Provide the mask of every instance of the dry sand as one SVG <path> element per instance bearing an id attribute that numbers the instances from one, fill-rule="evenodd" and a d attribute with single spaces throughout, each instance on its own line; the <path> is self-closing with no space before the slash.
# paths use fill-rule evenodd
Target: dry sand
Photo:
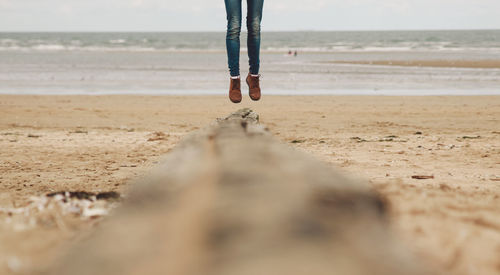
<path id="1" fill-rule="evenodd" d="M 117 192 L 125 194 L 129 181 L 146 172 L 186 134 L 241 107 L 251 107 L 261 115 L 261 121 L 267 125 L 277 138 L 338 167 L 353 177 L 363 178 L 390 201 L 392 222 L 398 236 L 425 260 L 450 274 L 498 274 L 500 270 L 500 135 L 500 97 L 365 97 L 314 96 L 266 97 L 260 103 L 250 103 L 247 97 L 242 105 L 232 105 L 222 96 L 198 97 L 105 96 L 0 96 L 0 273 L 14 274 L 47 265 L 69 245 L 89 233 L 102 219 L 100 210 L 113 208 L 117 202 L 95 202 L 90 207 L 94 212 L 85 212 L 89 206 L 73 205 L 67 209 L 77 209 L 69 214 L 59 209 L 65 199 L 54 202 L 41 201 L 45 194 L 58 191 Z M 433 176 L 429 179 L 415 179 L 411 176 Z"/>

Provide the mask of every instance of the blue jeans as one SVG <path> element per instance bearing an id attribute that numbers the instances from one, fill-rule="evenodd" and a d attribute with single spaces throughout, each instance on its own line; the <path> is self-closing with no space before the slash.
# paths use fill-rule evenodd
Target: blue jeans
<path id="1" fill-rule="evenodd" d="M 240 38 L 242 19 L 242 10 L 241 8 L 242 0 L 225 0 L 228 24 L 227 29 L 226 43 L 228 59 L 228 63 L 231 76 L 239 76 L 240 74 L 239 62 L 240 52 Z M 260 57 L 261 25 L 263 6 L 264 0 L 247 0 L 247 7 L 248 12 L 247 17 L 248 41 L 248 52 L 250 69 L 250 73 L 255 75 L 259 74 L 260 62 Z"/>

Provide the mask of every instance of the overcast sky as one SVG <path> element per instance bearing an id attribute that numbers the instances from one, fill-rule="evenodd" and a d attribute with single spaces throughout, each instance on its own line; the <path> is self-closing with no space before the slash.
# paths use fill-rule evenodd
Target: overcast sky
<path id="1" fill-rule="evenodd" d="M 226 26 L 224 0 L 0 0 L 0 31 L 224 31 Z M 265 0 L 263 30 L 376 30 L 409 29 L 500 29 L 500 0 Z"/>

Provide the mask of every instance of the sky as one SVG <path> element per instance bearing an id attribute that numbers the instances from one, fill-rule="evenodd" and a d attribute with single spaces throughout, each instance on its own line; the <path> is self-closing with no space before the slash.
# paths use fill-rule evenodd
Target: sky
<path id="1" fill-rule="evenodd" d="M 322 30 L 386 30 L 437 29 L 500 29 L 500 0 L 265 0 L 262 27 L 263 31 Z M 220 0 L 0 0 L 0 31 L 224 31 L 226 27 L 224 1 Z"/>

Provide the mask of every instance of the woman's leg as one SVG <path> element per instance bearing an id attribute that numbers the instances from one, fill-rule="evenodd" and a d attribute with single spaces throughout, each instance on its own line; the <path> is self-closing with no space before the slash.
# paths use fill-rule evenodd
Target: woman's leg
<path id="1" fill-rule="evenodd" d="M 247 18 L 248 38 L 248 51 L 250 70 L 251 75 L 258 75 L 260 67 L 260 52 L 261 30 L 261 26 L 263 6 L 264 0 L 247 0 L 248 12 Z"/>
<path id="2" fill-rule="evenodd" d="M 231 76 L 235 77 L 240 75 L 239 61 L 240 55 L 240 38 L 242 18 L 241 5 L 241 0 L 225 0 L 226 11 L 227 15 L 227 30 L 226 43 L 228 59 L 228 64 Z"/>

